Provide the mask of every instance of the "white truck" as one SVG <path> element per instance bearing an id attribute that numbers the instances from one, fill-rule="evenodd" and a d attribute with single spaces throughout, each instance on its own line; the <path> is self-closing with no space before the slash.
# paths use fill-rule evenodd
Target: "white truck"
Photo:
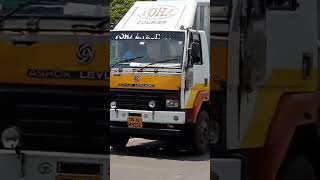
<path id="1" fill-rule="evenodd" d="M 209 111 L 204 110 L 209 107 L 210 68 L 209 63 L 209 22 L 210 0 L 159 0 L 157 1 L 139 1 L 134 4 L 127 13 L 110 33 L 111 46 L 110 59 L 111 63 L 110 82 L 110 118 L 111 146 L 115 149 L 124 148 L 130 137 L 139 137 L 153 139 L 175 140 L 182 143 L 195 152 L 202 153 L 208 151 L 209 137 Z"/>

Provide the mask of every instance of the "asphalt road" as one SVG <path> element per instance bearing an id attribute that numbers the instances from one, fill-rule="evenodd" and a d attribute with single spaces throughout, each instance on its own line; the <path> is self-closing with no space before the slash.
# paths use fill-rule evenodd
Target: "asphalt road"
<path id="1" fill-rule="evenodd" d="M 169 144 L 158 141 L 153 141 L 142 139 L 130 139 L 128 146 L 124 151 L 115 151 L 111 150 L 111 180 L 210 180 L 210 165 L 209 154 L 200 156 L 196 156 L 189 154 L 185 151 L 179 150 L 174 148 Z"/>

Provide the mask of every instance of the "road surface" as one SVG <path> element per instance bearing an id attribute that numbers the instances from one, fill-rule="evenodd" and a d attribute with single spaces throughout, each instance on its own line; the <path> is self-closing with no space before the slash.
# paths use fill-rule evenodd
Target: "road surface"
<path id="1" fill-rule="evenodd" d="M 153 141 L 142 139 L 130 139 L 128 146 L 125 150 L 120 152 L 111 150 L 111 180 L 210 180 L 210 164 L 209 155 L 196 156 L 188 154 L 187 152 L 169 148 L 171 146 L 166 143 L 158 141 Z"/>

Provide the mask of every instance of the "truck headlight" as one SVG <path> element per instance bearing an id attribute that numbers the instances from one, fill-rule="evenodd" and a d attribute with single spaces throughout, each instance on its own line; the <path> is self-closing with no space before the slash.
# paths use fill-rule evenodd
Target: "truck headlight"
<path id="1" fill-rule="evenodd" d="M 166 102 L 166 107 L 173 108 L 178 108 L 179 106 L 179 100 L 173 100 L 167 99 Z"/>
<path id="2" fill-rule="evenodd" d="M 11 149 L 15 149 L 20 143 L 20 133 L 17 127 L 11 127 L 6 129 L 2 132 L 1 139 L 1 141 L 3 145 L 4 148 Z"/>
<path id="3" fill-rule="evenodd" d="M 156 102 L 152 100 L 152 101 L 149 102 L 149 107 L 151 108 L 155 108 L 156 104 Z"/>
<path id="4" fill-rule="evenodd" d="M 117 107 L 117 103 L 114 101 L 110 103 L 110 107 L 111 109 L 115 109 Z"/>

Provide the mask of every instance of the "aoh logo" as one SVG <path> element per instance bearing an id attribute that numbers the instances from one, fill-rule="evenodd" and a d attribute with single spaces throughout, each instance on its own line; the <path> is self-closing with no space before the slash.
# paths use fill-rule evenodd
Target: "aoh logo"
<path id="1" fill-rule="evenodd" d="M 177 15 L 179 11 L 179 9 L 175 8 L 177 7 L 162 5 L 158 6 L 153 6 L 140 10 L 138 16 L 145 19 L 163 19 L 171 17 Z"/>
<path id="2" fill-rule="evenodd" d="M 94 58 L 95 53 L 94 49 L 90 44 L 86 43 L 82 43 L 78 46 L 77 53 L 77 62 L 81 64 L 88 64 L 92 62 Z"/>

